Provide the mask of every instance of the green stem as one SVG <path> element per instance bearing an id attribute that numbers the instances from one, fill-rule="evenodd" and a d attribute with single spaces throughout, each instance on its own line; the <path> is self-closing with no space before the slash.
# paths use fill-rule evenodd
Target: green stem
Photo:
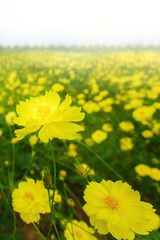
<path id="1" fill-rule="evenodd" d="M 0 189 L 4 200 L 7 206 L 8 205 L 10 207 L 8 200 L 5 194 L 1 183 L 0 184 Z"/>
<path id="2" fill-rule="evenodd" d="M 66 202 L 67 202 L 68 196 L 67 198 L 66 186 L 64 180 L 63 181 L 63 186 L 64 194 Z"/>
<path id="3" fill-rule="evenodd" d="M 29 162 L 29 165 L 24 174 L 20 180 L 20 181 L 24 180 L 27 175 L 28 175 L 29 171 L 31 168 L 32 162 L 34 157 L 33 154 L 33 146 L 31 146 L 32 150 L 31 155 Z"/>
<path id="4" fill-rule="evenodd" d="M 74 232 L 73 227 L 73 223 L 71 222 L 72 234 L 74 240 L 75 240 Z"/>
<path id="5" fill-rule="evenodd" d="M 13 239 L 15 240 L 16 226 L 16 216 L 14 210 L 13 212 L 14 223 L 13 234 Z"/>
<path id="6" fill-rule="evenodd" d="M 14 179 L 15 165 L 15 145 L 12 143 L 11 142 L 12 146 L 12 167 L 11 174 L 10 183 L 10 187 L 11 193 L 13 188 L 14 183 Z M 13 239 L 15 239 L 16 225 L 16 219 L 15 212 L 13 212 Z M 9 129 L 11 140 L 12 141 L 13 136 L 11 127 L 9 125 Z"/>
<path id="7" fill-rule="evenodd" d="M 65 147 L 68 152 L 69 150 L 69 149 L 65 141 L 63 141 Z"/>
<path id="8" fill-rule="evenodd" d="M 65 183 L 64 181 L 64 184 L 66 189 L 75 200 L 78 204 L 81 209 L 82 207 L 82 206 L 80 202 L 73 192 L 69 189 L 69 188 Z"/>
<path id="9" fill-rule="evenodd" d="M 76 141 L 77 143 L 82 146 L 89 151 L 98 159 L 110 170 L 119 178 L 123 181 L 123 177 L 116 171 L 106 162 L 105 161 L 104 159 L 93 150 L 88 146 L 82 142 L 81 142 L 77 140 Z"/>
<path id="10" fill-rule="evenodd" d="M 57 235 L 59 240 L 61 240 L 57 227 L 55 221 L 53 217 L 53 224 Z"/>
<path id="11" fill-rule="evenodd" d="M 50 236 L 52 226 L 53 212 L 53 207 L 52 206 L 54 205 L 51 205 L 50 200 L 51 200 L 50 197 L 50 192 L 49 191 L 50 191 L 48 188 L 49 201 L 51 211 L 51 215 L 49 228 L 48 233 L 46 240 L 48 240 Z"/>
<path id="12" fill-rule="evenodd" d="M 53 222 L 54 227 L 59 240 L 60 240 L 60 238 L 57 227 L 56 228 L 56 224 L 54 220 L 53 213 L 53 204 L 52 202 L 52 206 L 50 200 L 51 200 L 50 191 L 48 188 L 49 202 L 51 210 L 51 217 L 49 231 L 47 237 L 47 239 L 46 240 L 49 238 L 51 230 L 52 222 Z"/>
<path id="13" fill-rule="evenodd" d="M 73 240 L 75 239 L 74 236 L 73 229 L 71 233 L 69 226 L 68 228 L 67 223 L 67 221 L 65 221 L 65 229 L 66 227 L 72 236 L 73 238 Z"/>
<path id="14" fill-rule="evenodd" d="M 53 193 L 52 200 L 52 204 L 53 206 L 55 192 L 56 188 L 56 162 L 55 155 L 53 149 L 53 147 L 51 141 L 49 141 L 50 146 L 52 155 L 53 169 L 53 173 L 54 177 L 53 182 L 54 185 L 53 188 L 54 186 L 53 190 L 54 188 Z"/>
<path id="15" fill-rule="evenodd" d="M 83 175 L 87 183 L 89 184 L 88 175 Z"/>
<path id="16" fill-rule="evenodd" d="M 11 195 L 12 193 L 12 186 L 10 172 L 8 167 L 8 181 L 10 192 Z"/>
<path id="17" fill-rule="evenodd" d="M 74 159 L 76 163 L 77 164 L 81 165 L 80 161 L 75 157 L 72 156 L 73 160 Z M 85 181 L 86 179 L 87 185 L 89 183 L 88 178 L 87 176 L 83 175 L 81 176 L 84 177 Z M 63 141 L 65 147 L 68 152 L 69 152 L 69 149 L 65 141 Z"/>
<path id="18" fill-rule="evenodd" d="M 67 193 L 67 192 L 65 188 L 64 179 L 63 182 L 63 192 L 60 192 L 60 193 L 65 200 L 67 204 L 67 198 L 68 200 Z M 75 208 L 72 208 L 72 209 L 74 213 L 74 216 L 75 214 L 78 219 L 83 221 L 82 217 L 81 216 L 81 215 L 76 212 Z"/>
<path id="19" fill-rule="evenodd" d="M 89 178 L 93 181 L 95 181 L 95 178 L 91 175 L 89 175 Z"/>
<path id="20" fill-rule="evenodd" d="M 52 145 L 51 141 L 49 141 L 50 146 L 52 155 L 53 169 L 54 174 L 53 185 L 54 185 L 53 187 L 53 191 L 52 200 L 50 204 L 50 193 L 48 189 L 49 198 L 49 202 L 51 210 L 51 214 L 50 223 L 48 234 L 46 240 L 48 240 L 50 236 L 52 226 L 52 222 L 53 222 L 56 233 L 57 233 L 58 239 L 60 239 L 58 231 L 56 225 L 54 221 L 53 211 L 54 205 L 54 198 L 56 187 L 56 161 L 55 156 Z"/>
<path id="21" fill-rule="evenodd" d="M 40 231 L 34 222 L 32 223 L 38 234 L 45 240 L 46 240 L 46 238 Z"/>
<path id="22" fill-rule="evenodd" d="M 12 169 L 11 174 L 12 188 L 13 186 L 14 179 L 15 165 L 15 144 L 10 143 L 12 144 Z M 12 141 L 13 136 L 12 131 L 10 126 L 9 125 L 9 130 L 11 139 Z"/>

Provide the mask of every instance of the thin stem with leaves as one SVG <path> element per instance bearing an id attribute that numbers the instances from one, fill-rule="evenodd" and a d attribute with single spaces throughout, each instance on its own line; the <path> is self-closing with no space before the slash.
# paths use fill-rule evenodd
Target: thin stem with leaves
<path id="1" fill-rule="evenodd" d="M 103 158 L 92 149 L 87 145 L 82 142 L 81 142 L 77 140 L 75 141 L 84 148 L 91 152 L 94 156 L 98 159 L 111 171 L 120 179 L 123 181 L 123 177 L 115 170 L 106 162 Z"/>
<path id="2" fill-rule="evenodd" d="M 40 236 L 45 240 L 46 240 L 46 238 L 40 231 L 35 223 L 34 222 L 32 223 L 35 229 Z"/>
<path id="3" fill-rule="evenodd" d="M 55 155 L 53 149 L 53 147 L 51 141 L 49 141 L 49 143 L 51 150 L 52 155 L 53 169 L 53 194 L 51 199 L 50 192 L 48 189 L 49 198 L 49 202 L 51 211 L 51 215 L 49 229 L 48 234 L 46 240 L 48 240 L 50 236 L 52 226 L 52 222 L 53 223 L 55 230 L 59 240 L 60 240 L 60 237 L 57 229 L 56 224 L 54 220 L 53 212 L 54 204 L 54 197 L 56 189 L 56 162 Z"/>

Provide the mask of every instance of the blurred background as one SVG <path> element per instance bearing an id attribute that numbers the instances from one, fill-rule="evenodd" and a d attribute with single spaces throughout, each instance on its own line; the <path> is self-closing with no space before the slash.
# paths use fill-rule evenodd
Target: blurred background
<path id="1" fill-rule="evenodd" d="M 160 21 L 160 16 L 159 12 L 160 4 L 159 0 L 129 0 L 111 0 L 83 0 L 79 1 L 69 0 L 68 1 L 62 0 L 57 1 L 53 0 L 13 0 L 6 0 L 0 2 L 0 45 L 5 46 L 13 46 L 17 45 L 22 47 L 26 45 L 33 46 L 47 46 L 51 45 L 58 46 L 62 45 L 67 46 L 78 45 L 76 46 L 101 45 L 109 46 L 114 45 L 118 46 L 119 45 L 124 46 L 129 44 L 133 46 L 140 45 L 160 45 L 160 29 L 159 25 Z"/>

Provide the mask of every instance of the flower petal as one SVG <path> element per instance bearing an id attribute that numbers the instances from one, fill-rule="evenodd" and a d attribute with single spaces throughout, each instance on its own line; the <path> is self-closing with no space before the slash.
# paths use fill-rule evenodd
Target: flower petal
<path id="1" fill-rule="evenodd" d="M 18 129 L 14 131 L 16 132 L 14 132 L 17 138 L 17 140 L 21 140 L 22 139 L 27 135 L 30 133 L 31 133 L 35 132 L 39 130 L 41 126 L 40 125 L 38 126 L 33 126 L 25 127 L 22 129 Z"/>
<path id="2" fill-rule="evenodd" d="M 73 140 L 77 137 L 77 132 L 79 131 L 83 131 L 84 129 L 84 128 L 74 123 L 66 122 L 56 122 L 58 123 L 53 123 L 45 125 L 40 130 L 38 135 L 42 142 L 48 142 L 50 138 L 51 141 L 54 138 L 64 139 Z"/>

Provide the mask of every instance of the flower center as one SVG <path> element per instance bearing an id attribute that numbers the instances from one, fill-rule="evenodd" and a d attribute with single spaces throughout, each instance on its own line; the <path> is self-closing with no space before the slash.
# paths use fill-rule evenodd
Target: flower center
<path id="1" fill-rule="evenodd" d="M 79 230 L 75 230 L 75 233 L 76 237 L 81 238 L 82 236 L 81 232 Z"/>
<path id="2" fill-rule="evenodd" d="M 107 196 L 105 199 L 105 204 L 106 202 L 107 206 L 113 208 L 113 209 L 117 207 L 118 205 L 118 200 L 111 196 Z"/>
<path id="3" fill-rule="evenodd" d="M 38 107 L 37 111 L 37 115 L 42 118 L 43 121 L 48 115 L 49 115 L 51 111 L 50 112 L 50 107 L 46 106 L 41 105 L 43 106 Z"/>
<path id="4" fill-rule="evenodd" d="M 146 114 L 142 111 L 139 113 L 142 115 Z"/>
<path id="5" fill-rule="evenodd" d="M 25 192 L 24 196 L 29 199 L 33 200 L 34 198 L 32 194 L 33 193 L 27 192 Z"/>

